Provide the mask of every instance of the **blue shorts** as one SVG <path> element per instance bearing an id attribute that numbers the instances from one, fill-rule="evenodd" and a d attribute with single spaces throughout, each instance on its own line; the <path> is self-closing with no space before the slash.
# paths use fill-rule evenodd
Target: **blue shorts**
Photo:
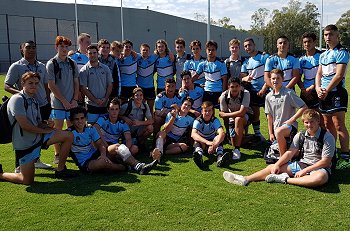
<path id="1" fill-rule="evenodd" d="M 66 120 L 64 119 L 69 120 L 70 118 L 70 112 L 63 109 L 52 109 L 51 112 L 50 118 L 60 120 Z"/>
<path id="2" fill-rule="evenodd" d="M 299 162 L 300 161 L 293 161 L 295 162 L 290 162 L 288 163 L 288 167 L 289 167 L 293 175 L 293 176 L 299 171 L 300 171 L 308 166 L 307 164 Z M 325 172 L 326 173 L 330 176 L 330 172 L 327 169 L 323 168 L 319 168 L 319 169 L 311 171 L 311 172 L 307 173 L 307 175 L 310 175 L 310 173 L 320 170 Z"/>
<path id="3" fill-rule="evenodd" d="M 235 136 L 235 126 L 234 122 L 235 121 L 229 123 L 229 134 L 231 138 Z M 246 122 L 246 126 L 244 128 L 248 127 L 251 123 L 253 114 L 248 114 L 248 113 L 244 115 L 244 118 Z"/>
<path id="4" fill-rule="evenodd" d="M 109 114 L 95 114 L 87 113 L 87 122 L 90 123 L 96 123 L 99 118 L 105 116 Z"/>
<path id="5" fill-rule="evenodd" d="M 36 144 L 29 148 L 24 150 L 15 150 L 16 160 L 16 162 L 20 165 L 18 166 L 24 165 L 31 162 L 32 161 L 38 159 L 40 156 L 41 149 L 48 149 L 47 142 L 54 134 L 54 131 L 44 135 L 40 141 Z"/>

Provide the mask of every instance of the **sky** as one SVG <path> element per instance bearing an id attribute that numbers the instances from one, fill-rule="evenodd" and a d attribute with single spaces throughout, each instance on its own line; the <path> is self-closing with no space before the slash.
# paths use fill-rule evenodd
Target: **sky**
<path id="1" fill-rule="evenodd" d="M 260 8 L 266 8 L 270 10 L 276 9 L 280 10 L 283 6 L 287 6 L 287 0 L 246 0 L 242 1 L 236 0 L 211 0 L 211 18 L 217 20 L 228 16 L 231 20 L 231 24 L 235 25 L 237 28 L 250 29 L 251 21 L 251 15 Z M 123 0 L 123 7 L 132 8 L 146 9 L 147 7 L 151 10 L 189 19 L 195 20 L 196 14 L 205 15 L 207 18 L 208 6 L 208 0 L 197 0 L 193 1 L 185 0 Z M 324 15 L 323 20 L 323 25 L 335 24 L 342 14 L 349 10 L 350 10 L 350 0 L 323 0 Z M 121 7 L 121 0 L 76 0 L 77 4 L 110 6 Z M 42 1 L 51 2 L 74 3 L 75 0 L 40 0 Z M 321 4 L 322 0 L 307 0 L 315 5 L 321 12 Z M 78 16 L 79 14 L 79 7 L 78 9 Z"/>

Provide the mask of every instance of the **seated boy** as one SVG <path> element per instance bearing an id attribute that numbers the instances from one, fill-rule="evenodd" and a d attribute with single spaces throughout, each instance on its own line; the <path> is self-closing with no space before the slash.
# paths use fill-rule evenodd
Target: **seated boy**
<path id="1" fill-rule="evenodd" d="M 294 91 L 283 86 L 284 72 L 279 69 L 275 69 L 270 72 L 270 79 L 272 86 L 272 91 L 267 94 L 265 102 L 265 112 L 267 115 L 268 124 L 269 138 L 271 142 L 277 140 L 279 148 L 280 155 L 283 155 L 287 149 L 287 142 L 286 137 L 292 137 L 297 131 L 297 119 L 301 116 L 303 112 L 307 107 L 304 101 L 298 97 Z M 295 108 L 299 108 L 297 112 Z"/>
<path id="2" fill-rule="evenodd" d="M 335 139 L 330 133 L 319 126 L 320 120 L 320 116 L 318 112 L 312 109 L 308 109 L 303 113 L 302 118 L 306 131 L 299 132 L 294 138 L 290 148 L 276 163 L 268 166 L 264 169 L 252 174 L 248 176 L 243 176 L 226 171 L 223 174 L 224 179 L 230 183 L 245 186 L 254 181 L 262 181 L 264 180 L 269 183 L 276 183 L 291 184 L 306 187 L 318 187 L 328 182 L 331 172 L 331 166 L 332 160 L 335 150 Z M 291 160 L 296 157 L 301 160 L 295 161 Z M 304 137 L 304 142 L 301 142 L 302 137 Z"/>
<path id="3" fill-rule="evenodd" d="M 149 164 L 142 163 L 136 160 L 131 154 L 128 148 L 124 145 L 113 146 L 113 150 L 110 152 L 107 151 L 109 147 L 106 147 L 95 127 L 87 126 L 86 121 L 87 112 L 85 108 L 78 107 L 70 110 L 70 119 L 73 125 L 73 126 L 68 129 L 74 134 L 74 140 L 71 148 L 72 158 L 81 171 L 90 172 L 118 172 L 126 170 L 124 164 L 132 167 L 141 174 L 146 174 L 156 165 L 156 161 Z"/>
<path id="4" fill-rule="evenodd" d="M 222 93 L 219 99 L 220 104 L 220 108 L 219 117 L 229 120 L 229 128 L 226 128 L 226 131 L 229 131 L 231 142 L 235 148 L 232 152 L 232 159 L 239 160 L 241 156 L 240 150 L 240 146 L 242 142 L 243 137 L 245 128 L 249 125 L 251 118 L 253 114 L 252 110 L 249 106 L 250 102 L 250 93 L 241 86 L 241 82 L 238 77 L 234 77 L 229 79 L 228 84 L 228 90 Z"/>
<path id="5" fill-rule="evenodd" d="M 194 140 L 194 149 L 193 158 L 196 165 L 201 169 L 203 169 L 203 154 L 205 149 L 209 155 L 217 155 L 217 166 L 220 167 L 227 161 L 229 157 L 229 153 L 223 153 L 223 147 L 221 144 L 225 137 L 225 133 L 219 120 L 219 119 L 214 116 L 214 108 L 213 103 L 209 101 L 205 101 L 202 105 L 202 115 L 194 121 L 191 136 Z"/>
<path id="6" fill-rule="evenodd" d="M 194 120 L 195 119 L 188 114 L 191 107 L 193 103 L 193 99 L 189 97 L 183 98 L 183 102 L 180 108 L 175 104 L 173 106 L 173 110 L 167 114 L 166 120 L 164 125 L 163 130 L 158 133 L 158 137 L 156 141 L 156 147 L 152 153 L 152 157 L 160 159 L 163 154 L 163 146 L 165 146 L 165 152 L 170 155 L 183 153 L 187 151 L 189 147 L 187 133 L 188 129 L 192 126 Z"/>

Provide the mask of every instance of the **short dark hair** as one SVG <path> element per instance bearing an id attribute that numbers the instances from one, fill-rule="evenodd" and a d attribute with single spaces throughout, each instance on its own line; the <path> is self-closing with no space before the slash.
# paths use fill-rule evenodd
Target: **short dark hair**
<path id="1" fill-rule="evenodd" d="M 40 77 L 41 78 L 39 73 L 30 71 L 29 72 L 25 72 L 21 77 L 21 82 L 23 83 L 27 80 L 31 78 L 38 78 L 39 82 L 40 81 Z"/>
<path id="2" fill-rule="evenodd" d="M 98 51 L 98 47 L 95 45 L 90 45 L 87 47 L 87 51 L 88 50 L 94 49 Z"/>
<path id="3" fill-rule="evenodd" d="M 175 44 L 182 44 L 185 48 L 185 40 L 181 37 L 180 37 L 175 40 Z"/>
<path id="4" fill-rule="evenodd" d="M 218 46 L 216 42 L 214 40 L 210 40 L 206 42 L 206 46 L 204 47 L 208 48 L 210 46 L 214 46 L 217 51 Z"/>
<path id="5" fill-rule="evenodd" d="M 284 73 L 281 69 L 277 68 L 275 69 L 274 69 L 269 73 L 272 74 L 282 75 L 281 76 L 283 79 L 284 77 Z M 271 75 L 270 76 L 271 79 Z"/>
<path id="6" fill-rule="evenodd" d="M 280 35 L 277 40 L 280 39 L 284 39 L 288 41 L 289 43 L 289 41 L 288 37 L 284 35 Z"/>
<path id="7" fill-rule="evenodd" d="M 245 39 L 244 42 L 246 42 L 250 41 L 254 44 L 255 44 L 254 39 L 251 37 L 249 37 Z"/>
<path id="8" fill-rule="evenodd" d="M 324 31 L 338 31 L 338 30 L 337 26 L 333 24 L 331 24 L 327 25 L 324 29 Z"/>
<path id="9" fill-rule="evenodd" d="M 185 71 L 182 71 L 180 75 L 181 76 L 181 80 L 185 75 L 189 75 L 191 78 L 191 72 L 187 70 L 183 70 Z"/>
<path id="10" fill-rule="evenodd" d="M 118 98 L 116 97 L 115 97 L 112 99 L 111 100 L 108 104 L 107 107 L 109 110 L 110 106 L 111 105 L 118 105 L 120 109 L 120 102 Z"/>
<path id="11" fill-rule="evenodd" d="M 193 105 L 194 101 L 191 97 L 187 96 L 188 97 L 184 97 L 182 101 L 182 105 L 185 101 L 189 101 L 191 103 L 191 107 Z"/>
<path id="12" fill-rule="evenodd" d="M 79 106 L 77 107 L 76 107 L 70 110 L 70 121 L 73 121 L 74 120 L 74 116 L 81 113 L 85 115 L 83 116 L 86 117 L 87 115 L 87 111 L 84 107 L 80 106 Z"/>
<path id="13" fill-rule="evenodd" d="M 241 82 L 241 81 L 239 77 L 231 77 L 230 79 L 229 77 L 228 84 L 229 85 L 232 83 L 238 83 L 240 86 Z"/>
<path id="14" fill-rule="evenodd" d="M 133 43 L 129 40 L 125 39 L 127 40 L 123 40 L 122 43 L 122 45 L 125 46 L 126 44 L 130 44 L 131 46 L 132 47 L 133 47 Z"/>
<path id="15" fill-rule="evenodd" d="M 174 79 L 175 78 L 169 78 L 165 80 L 165 83 L 174 83 L 175 84 L 176 83 Z"/>
<path id="16" fill-rule="evenodd" d="M 106 44 L 110 45 L 110 42 L 106 39 L 100 39 L 98 42 L 98 47 L 99 49 L 102 45 Z"/>
<path id="17" fill-rule="evenodd" d="M 201 42 L 198 40 L 193 40 L 192 42 L 191 40 L 190 47 L 191 49 L 192 47 L 197 45 L 198 46 L 201 48 Z"/>
<path id="18" fill-rule="evenodd" d="M 310 38 L 314 41 L 316 41 L 317 38 L 315 33 L 311 32 L 312 33 L 308 32 L 306 32 L 302 35 L 302 39 L 306 38 Z"/>

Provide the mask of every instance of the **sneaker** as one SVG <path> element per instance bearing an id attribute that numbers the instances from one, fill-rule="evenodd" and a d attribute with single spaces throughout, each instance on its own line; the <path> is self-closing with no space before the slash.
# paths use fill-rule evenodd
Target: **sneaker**
<path id="1" fill-rule="evenodd" d="M 2 164 L 0 164 L 0 173 L 3 173 L 4 172 L 2 166 Z"/>
<path id="2" fill-rule="evenodd" d="M 341 158 L 337 161 L 336 168 L 338 170 L 350 168 L 350 164 L 349 160 L 346 160 Z"/>
<path id="3" fill-rule="evenodd" d="M 35 163 L 35 168 L 44 169 L 50 169 L 52 166 L 49 164 L 44 163 L 40 161 L 42 160 L 38 159 Z"/>
<path id="4" fill-rule="evenodd" d="M 230 153 L 228 152 L 226 152 L 222 155 L 218 155 L 217 160 L 217 167 L 221 167 L 225 165 L 228 161 L 230 157 Z"/>
<path id="5" fill-rule="evenodd" d="M 284 184 L 288 183 L 286 182 L 289 177 L 290 176 L 286 173 L 281 173 L 283 174 L 268 174 L 270 175 L 266 176 L 265 181 L 268 183 L 280 183 Z"/>
<path id="6" fill-rule="evenodd" d="M 17 168 L 16 166 L 14 173 L 20 173 L 21 172 L 20 167 L 19 165 Z"/>
<path id="7" fill-rule="evenodd" d="M 153 160 L 157 160 L 159 163 L 162 155 L 162 154 L 160 150 L 158 149 L 160 148 L 156 148 L 151 152 L 151 156 Z"/>
<path id="8" fill-rule="evenodd" d="M 53 164 L 58 164 L 59 162 L 59 154 L 56 155 L 56 153 L 53 161 Z"/>
<path id="9" fill-rule="evenodd" d="M 232 152 L 232 159 L 234 160 L 238 160 L 242 157 L 241 156 L 240 150 L 236 149 L 235 148 Z"/>
<path id="10" fill-rule="evenodd" d="M 193 159 L 196 165 L 201 169 L 202 169 L 203 165 L 203 160 L 202 155 L 198 152 L 195 151 L 193 154 Z"/>
<path id="11" fill-rule="evenodd" d="M 152 162 L 148 164 L 144 164 L 141 169 L 139 173 L 141 174 L 139 175 L 145 175 L 147 174 L 157 165 L 158 161 L 159 160 L 156 160 L 152 161 Z"/>
<path id="12" fill-rule="evenodd" d="M 249 182 L 248 183 L 248 179 L 247 181 L 244 176 L 232 173 L 233 172 L 225 171 L 223 174 L 224 179 L 228 182 L 234 184 L 242 186 L 247 186 Z"/>
<path id="13" fill-rule="evenodd" d="M 63 170 L 59 171 L 55 170 L 55 178 L 62 179 L 73 178 L 78 176 L 78 174 L 74 172 L 69 172 L 66 168 Z"/>

